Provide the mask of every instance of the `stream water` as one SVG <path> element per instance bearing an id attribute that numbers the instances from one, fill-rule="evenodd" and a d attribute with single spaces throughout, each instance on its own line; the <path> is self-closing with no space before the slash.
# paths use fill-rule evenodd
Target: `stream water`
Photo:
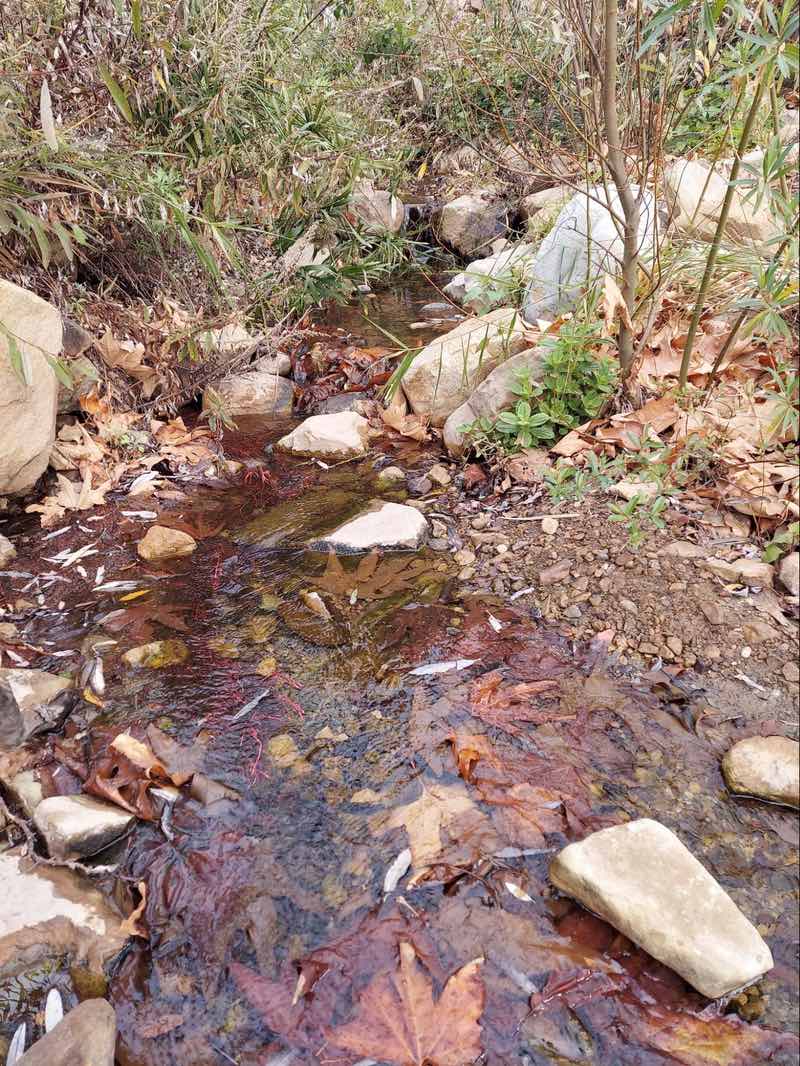
<path id="1" fill-rule="evenodd" d="M 467 594 L 447 553 L 384 556 L 374 565 L 344 558 L 341 571 L 304 544 L 375 496 L 399 499 L 377 485 L 375 458 L 326 470 L 277 455 L 270 460 L 271 483 L 195 485 L 177 500 L 120 500 L 58 539 L 58 550 L 93 542 L 98 553 L 49 589 L 26 639 L 46 650 L 34 665 L 57 671 L 87 652 L 87 639 L 117 641 L 102 648 L 107 689 L 87 739 L 75 725 L 41 748 L 40 766 L 56 791 L 80 791 L 79 763 L 96 766 L 119 731 L 141 736 L 154 723 L 208 778 L 234 791 L 219 798 L 192 798 L 187 787 L 99 861 L 120 866 L 100 882 L 128 912 L 143 895 L 142 936 L 131 939 L 109 974 L 108 994 L 118 1013 L 120 1066 L 275 1066 L 379 1062 L 452 1066 L 474 1061 L 514 1066 L 797 1063 L 797 821 L 792 812 L 728 795 L 718 765 L 730 734 L 700 729 L 687 702 L 664 699 L 607 662 L 603 645 L 579 647 L 537 622 L 535 610 Z M 776 968 L 734 1005 L 711 1004 L 605 924 L 556 894 L 548 884 L 547 865 L 561 846 L 596 829 L 642 815 L 657 818 L 677 832 L 768 939 Z M 475 1001 L 461 1000 L 440 1026 L 464 1033 L 460 1058 L 397 1048 L 376 1020 L 378 1002 L 399 1032 L 406 1023 L 385 979 L 396 972 L 402 943 L 413 946 L 419 972 L 438 997 L 449 975 L 477 957 L 483 990 L 478 1049 L 465 1021 Z M 200 547 L 190 558 L 156 567 L 138 560 L 134 545 L 153 520 L 124 513 L 153 508 L 162 522 L 193 530 Z M 75 976 L 66 968 L 26 987 L 0 1015 L 4 1032 L 26 1015 L 35 1026 L 42 988 L 57 983 L 67 1006 L 76 1002 Z M 155 640 L 181 641 L 180 661 L 133 668 L 121 659 L 128 649 Z M 234 458 L 257 458 L 280 430 L 226 435 L 226 452 Z M 418 445 L 384 446 L 385 459 L 412 471 L 426 456 Z M 33 574 L 50 568 L 41 541 L 14 565 Z M 419 675 L 414 667 L 451 660 L 472 660 L 463 670 Z M 127 591 L 96 591 L 93 576 L 102 562 L 105 581 L 129 580 Z M 307 606 L 314 591 L 323 596 L 330 619 Z"/>

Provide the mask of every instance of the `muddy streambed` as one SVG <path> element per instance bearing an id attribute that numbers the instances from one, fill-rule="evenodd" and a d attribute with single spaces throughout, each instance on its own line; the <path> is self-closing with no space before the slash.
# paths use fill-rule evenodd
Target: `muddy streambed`
<path id="1" fill-rule="evenodd" d="M 343 558 L 338 566 L 303 544 L 376 496 L 401 500 L 376 481 L 382 464 L 421 469 L 431 461 L 418 446 L 384 441 L 365 462 L 327 468 L 271 456 L 268 481 L 256 470 L 241 483 L 175 484 L 173 498 L 126 498 L 75 522 L 64 536 L 45 543 L 38 532 L 20 544 L 16 578 L 4 578 L 4 600 L 27 599 L 26 641 L 43 650 L 29 664 L 51 671 L 76 670 L 99 640 L 107 680 L 101 707 L 84 703 L 61 737 L 51 737 L 35 754 L 49 792 L 79 792 L 85 772 L 97 771 L 141 813 L 131 836 L 94 860 L 117 868 L 96 880 L 126 914 L 144 899 L 138 930 L 108 972 L 107 994 L 118 1014 L 120 1066 L 185 1066 L 391 1063 L 622 1066 L 797 1063 L 797 819 L 790 811 L 728 795 L 718 761 L 736 733 L 735 721 L 704 728 L 685 699 L 652 691 L 607 660 L 604 643 L 580 647 L 537 621 L 535 608 L 469 594 L 447 552 Z M 552 856 L 565 844 L 599 828 L 641 816 L 656 817 L 678 833 L 765 936 L 775 956 L 775 969 L 734 1003 L 710 1003 L 608 926 L 551 890 L 546 873 Z M 108 761 L 110 741 L 123 730 L 141 739 L 154 724 L 187 766 L 226 788 L 194 793 L 184 784 L 173 802 L 152 798 L 130 767 Z M 68 1008 L 87 992 L 66 967 L 0 989 L 0 1025 L 7 1034 L 24 1017 L 39 1031 L 42 994 L 56 983 Z M 141 562 L 134 545 L 154 519 L 192 532 L 200 546 L 190 558 L 159 566 Z M 251 460 L 264 454 L 267 435 L 235 433 L 225 437 L 229 455 Z M 130 666 L 121 658 L 129 648 L 169 640 L 148 665 Z M 84 544 L 97 553 L 62 571 L 46 557 Z M 455 660 L 472 664 L 446 673 L 411 674 L 416 667 Z M 104 583 L 125 580 L 124 589 L 97 590 L 97 567 Z M 311 608 L 317 592 L 331 617 Z"/>

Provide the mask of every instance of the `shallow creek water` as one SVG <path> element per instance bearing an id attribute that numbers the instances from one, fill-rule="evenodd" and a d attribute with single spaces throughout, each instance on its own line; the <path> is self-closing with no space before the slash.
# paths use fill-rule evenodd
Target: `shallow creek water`
<path id="1" fill-rule="evenodd" d="M 665 700 L 607 662 L 603 644 L 580 648 L 537 621 L 535 608 L 467 595 L 448 553 L 385 555 L 374 568 L 344 557 L 344 576 L 304 543 L 377 496 L 400 499 L 376 486 L 376 456 L 413 470 L 425 453 L 405 443 L 399 456 L 385 441 L 366 462 L 323 469 L 276 455 L 270 462 L 274 483 L 194 485 L 181 500 L 120 500 L 92 522 L 14 561 L 21 571 L 49 571 L 51 550 L 95 541 L 98 553 L 50 589 L 27 639 L 47 651 L 32 666 L 61 671 L 90 636 L 118 641 L 103 650 L 107 690 L 92 727 L 91 751 L 79 735 L 43 746 L 40 761 L 58 791 L 81 788 L 62 751 L 90 759 L 123 729 L 140 737 L 151 722 L 187 750 L 206 775 L 239 795 L 203 804 L 182 787 L 177 801 L 97 861 L 119 863 L 117 874 L 100 882 L 128 911 L 145 891 L 141 930 L 112 966 L 107 992 L 118 1013 L 120 1066 L 187 1066 L 381 1063 L 450 1066 L 475 1061 L 513 1066 L 797 1063 L 797 820 L 791 812 L 727 794 L 718 763 L 737 726 L 700 727 L 687 703 Z M 754 1025 L 707 1001 L 605 924 L 551 890 L 547 866 L 558 849 L 596 829 L 641 816 L 656 817 L 678 833 L 768 939 L 777 965 L 739 1005 Z M 396 974 L 402 944 L 413 946 L 418 974 L 438 998 L 449 975 L 478 957 L 480 999 L 461 999 L 438 1026 L 464 1035 L 461 1059 L 416 1044 L 386 976 Z M 164 522 L 193 530 L 200 543 L 193 557 L 167 565 L 144 564 L 134 546 L 151 521 L 122 513 L 153 508 Z M 182 640 L 189 655 L 170 666 L 131 668 L 120 659 L 127 649 L 155 639 Z M 245 459 L 263 454 L 267 434 L 227 435 L 228 454 Z M 140 596 L 94 590 L 94 572 L 102 562 L 105 581 L 131 580 Z M 1 1015 L 4 1030 L 39 1005 L 35 990 Z M 463 670 L 419 676 L 411 668 L 456 659 L 474 661 Z M 306 606 L 308 591 L 319 591 L 332 616 L 323 620 Z M 68 1007 L 76 998 L 67 970 L 55 976 Z M 480 1016 L 479 1047 L 464 1019 L 474 1007 Z"/>

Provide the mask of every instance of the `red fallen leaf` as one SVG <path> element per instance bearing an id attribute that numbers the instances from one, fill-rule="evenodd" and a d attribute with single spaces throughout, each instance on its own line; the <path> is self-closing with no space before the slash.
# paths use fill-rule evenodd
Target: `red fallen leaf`
<path id="1" fill-rule="evenodd" d="M 399 944 L 400 957 L 399 968 L 395 973 L 378 975 L 361 995 L 358 1012 L 352 1020 L 329 1033 L 332 1045 L 345 1051 L 403 1066 L 466 1066 L 482 1053 L 480 1018 L 484 1009 L 485 991 L 478 972 L 483 957 L 470 961 L 449 977 L 438 1001 L 434 1001 L 431 981 L 419 964 L 413 947 L 406 941 Z"/>
<path id="2" fill-rule="evenodd" d="M 475 463 L 470 463 L 465 468 L 463 474 L 463 481 L 465 490 L 470 491 L 487 480 L 487 476 L 482 467 Z"/>
<path id="3" fill-rule="evenodd" d="M 175 631 L 188 632 L 188 626 L 180 615 L 189 608 L 181 606 L 155 603 L 146 603 L 110 612 L 101 619 L 106 628 L 113 632 L 118 632 L 126 628 L 133 639 L 147 641 L 153 636 L 154 631 L 151 623 L 157 623 Z"/>
<path id="4" fill-rule="evenodd" d="M 558 682 L 554 680 L 541 680 L 511 685 L 503 684 L 503 674 L 499 671 L 492 671 L 476 679 L 471 687 L 472 714 L 510 734 L 520 734 L 525 731 L 518 723 L 542 724 L 547 721 L 563 721 L 574 720 L 575 714 L 559 714 L 557 706 L 541 707 L 531 706 L 531 697 L 558 689 Z"/>
<path id="5" fill-rule="evenodd" d="M 149 1039 L 153 1039 L 170 1032 L 184 1024 L 184 1018 L 183 1014 L 173 1013 L 160 1016 L 152 1022 L 142 1025 L 139 1030 L 141 1036 Z"/>

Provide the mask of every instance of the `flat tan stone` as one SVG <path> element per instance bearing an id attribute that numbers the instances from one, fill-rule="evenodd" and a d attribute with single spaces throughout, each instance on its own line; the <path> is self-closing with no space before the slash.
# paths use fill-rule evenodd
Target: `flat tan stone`
<path id="1" fill-rule="evenodd" d="M 651 819 L 642 819 L 596 832 L 564 849 L 550 866 L 550 878 L 555 886 L 613 925 L 656 959 L 673 969 L 704 996 L 714 999 L 752 983 L 774 966 L 770 949 L 726 892 L 668 828 Z"/>
<path id="2" fill-rule="evenodd" d="M 85 1001 L 72 1010 L 48 1033 L 40 1039 L 19 1059 L 18 1066 L 114 1066 L 116 1037 L 117 1031 L 115 1011 L 107 1001 L 99 999 Z"/>
<path id="3" fill-rule="evenodd" d="M 727 752 L 722 761 L 722 770 L 729 788 L 736 793 L 745 794 L 800 808 L 800 745 L 796 741 L 780 736 L 748 738 L 737 743 Z"/>
<path id="4" fill-rule="evenodd" d="M 348 553 L 366 552 L 378 548 L 414 550 L 424 543 L 428 534 L 428 523 L 424 516 L 416 509 L 407 505 L 375 500 L 371 508 L 310 544 L 317 550 L 333 550 Z"/>
<path id="5" fill-rule="evenodd" d="M 306 419 L 290 433 L 281 439 L 276 446 L 282 450 L 305 456 L 318 456 L 323 458 L 340 460 L 364 456 L 368 450 L 370 433 L 368 421 L 353 411 L 330 414 L 313 416 Z"/>
<path id="6" fill-rule="evenodd" d="M 772 587 L 774 572 L 774 568 L 769 564 L 757 559 L 742 558 L 731 562 L 717 558 L 711 557 L 704 559 L 698 560 L 698 565 L 708 570 L 726 582 L 733 582 L 762 587 Z"/>
<path id="7" fill-rule="evenodd" d="M 137 549 L 139 556 L 146 561 L 167 561 L 188 556 L 196 550 L 197 543 L 192 536 L 180 530 L 157 525 L 150 527 L 145 535 L 138 544 Z"/>
<path id="8" fill-rule="evenodd" d="M 96 853 L 122 835 L 134 820 L 133 815 L 121 809 L 87 796 L 52 796 L 41 801 L 34 812 L 34 821 L 38 830 L 45 839 L 50 856 L 58 859 L 87 857 Z"/>
<path id="9" fill-rule="evenodd" d="M 56 956 L 68 955 L 72 961 L 87 965 L 91 971 L 100 972 L 104 963 L 121 949 L 127 937 L 120 930 L 121 919 L 111 908 L 101 893 L 86 877 L 67 869 L 39 866 L 13 852 L 0 855 L 0 882 L 3 892 L 3 901 L 0 910 L 0 978 L 13 976 Z"/>

